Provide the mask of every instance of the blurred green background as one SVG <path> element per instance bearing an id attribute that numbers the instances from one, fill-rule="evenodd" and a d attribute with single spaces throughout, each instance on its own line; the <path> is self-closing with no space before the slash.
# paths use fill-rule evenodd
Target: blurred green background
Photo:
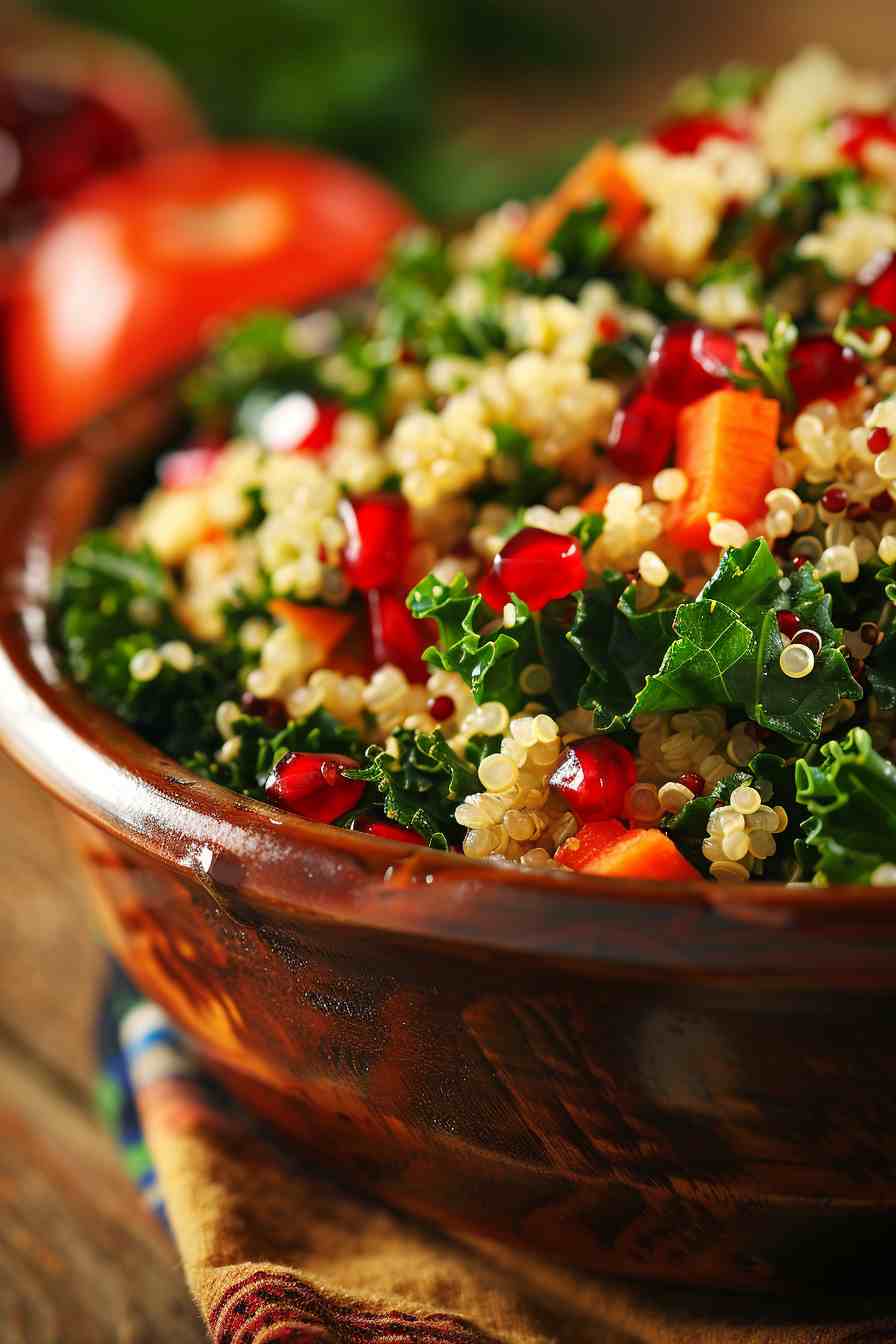
<path id="1" fill-rule="evenodd" d="M 443 218 L 469 215 L 506 197 L 540 192 L 602 130 L 617 130 L 655 115 L 671 83 L 690 72 L 736 59 L 772 66 L 811 41 L 831 43 L 858 65 L 891 65 L 894 0 L 866 0 L 856 9 L 836 0 L 690 0 L 686 6 L 665 0 L 339 0 L 34 0 L 45 10 L 134 38 L 157 51 L 180 76 L 206 115 L 209 126 L 221 136 L 263 136 L 324 145 L 362 160 L 386 174 L 428 214 Z"/>
<path id="2" fill-rule="evenodd" d="M 590 42 L 575 9 L 552 13 L 544 6 L 498 0 L 367 0 L 88 0 L 52 0 L 42 8 L 137 39 L 158 52 L 181 77 L 218 135 L 270 137 L 323 144 L 383 171 L 427 213 L 441 216 L 464 215 L 514 193 L 530 194 L 546 186 L 582 143 L 581 135 L 553 136 L 534 147 L 499 147 L 476 127 L 474 106 L 539 76 L 551 80 L 581 76 L 588 67 Z"/>

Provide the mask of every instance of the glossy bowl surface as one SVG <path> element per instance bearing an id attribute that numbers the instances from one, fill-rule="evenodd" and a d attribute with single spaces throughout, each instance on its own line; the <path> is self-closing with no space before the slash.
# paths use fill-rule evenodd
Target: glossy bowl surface
<path id="1" fill-rule="evenodd" d="M 367 1188 L 452 1230 L 522 1243 L 588 1269 L 742 1288 L 865 1282 L 884 1270 L 896 1198 L 896 902 L 887 890 L 630 884 L 481 863 L 305 822 L 196 779 L 86 700 L 61 674 L 48 635 L 47 606 L 52 570 L 87 526 L 107 516 L 172 429 L 176 416 L 170 386 L 151 389 L 57 455 L 19 469 L 0 501 L 0 741 L 64 805 L 70 848 L 57 861 L 84 863 L 106 936 L 135 979 L 170 1011 L 221 1076 L 295 1141 Z"/>

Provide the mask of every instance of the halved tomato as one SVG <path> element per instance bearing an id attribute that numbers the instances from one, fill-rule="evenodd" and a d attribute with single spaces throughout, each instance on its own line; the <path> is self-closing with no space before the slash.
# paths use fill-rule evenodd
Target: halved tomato
<path id="1" fill-rule="evenodd" d="M 196 146 L 161 156 L 85 187 L 38 239 L 14 283 L 9 312 L 7 374 L 13 415 L 27 448 L 56 442 L 153 376 L 185 359 L 205 341 L 214 322 L 262 305 L 310 303 L 369 280 L 393 236 L 412 221 L 411 209 L 386 186 L 355 166 L 324 154 L 261 145 Z"/>

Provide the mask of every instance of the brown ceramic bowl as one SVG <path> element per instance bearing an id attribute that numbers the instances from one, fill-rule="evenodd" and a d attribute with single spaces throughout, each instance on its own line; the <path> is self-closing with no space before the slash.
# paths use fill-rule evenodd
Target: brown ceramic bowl
<path id="1" fill-rule="evenodd" d="M 365 1187 L 450 1229 L 531 1245 L 587 1269 L 756 1289 L 822 1282 L 841 1288 L 888 1265 L 896 1195 L 896 902 L 885 890 L 628 884 L 479 863 L 304 822 L 196 779 L 90 703 L 62 677 L 47 637 L 46 607 L 51 570 L 85 527 L 107 516 L 172 425 L 173 396 L 161 387 L 56 456 L 25 467 L 8 483 L 0 508 L 0 735 L 8 750 L 65 805 L 71 847 L 57 862 L 85 865 L 108 941 L 140 985 L 166 1007 L 228 1084 L 295 1140 Z"/>

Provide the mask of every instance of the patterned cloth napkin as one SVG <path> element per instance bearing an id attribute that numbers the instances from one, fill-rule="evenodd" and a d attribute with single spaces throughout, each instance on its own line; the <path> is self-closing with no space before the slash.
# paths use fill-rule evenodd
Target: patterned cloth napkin
<path id="1" fill-rule="evenodd" d="M 896 1340 L 896 1301 L 835 1300 L 799 1305 L 589 1278 L 489 1245 L 461 1245 L 399 1215 L 350 1194 L 290 1159 L 266 1132 L 204 1075 L 162 1010 L 141 998 L 115 969 L 100 1017 L 101 1105 L 120 1142 L 130 1172 L 153 1209 L 169 1223 L 190 1286 L 214 1344 L 621 1344 L 881 1344 Z"/>

